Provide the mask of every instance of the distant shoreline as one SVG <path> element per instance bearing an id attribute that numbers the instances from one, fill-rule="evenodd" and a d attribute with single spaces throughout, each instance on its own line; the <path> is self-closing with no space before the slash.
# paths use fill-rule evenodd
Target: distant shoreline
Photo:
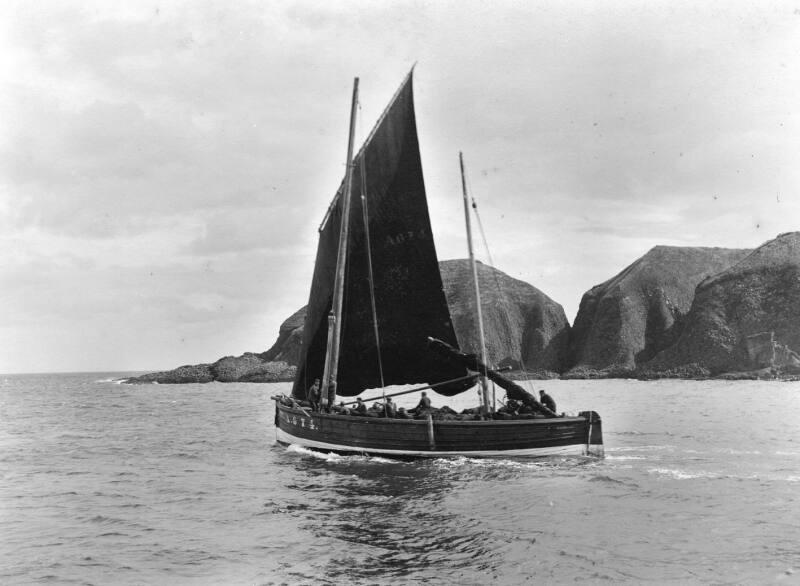
<path id="1" fill-rule="evenodd" d="M 507 377 L 513 380 L 531 380 L 540 381 L 563 380 L 637 380 L 641 381 L 676 380 L 709 380 L 746 381 L 750 380 L 784 382 L 800 381 L 800 373 L 775 372 L 771 369 L 724 373 L 716 375 L 681 375 L 666 373 L 661 374 L 637 372 L 633 371 L 625 373 L 621 372 L 607 373 L 600 371 L 585 372 L 580 375 L 572 374 L 567 374 L 514 371 L 506 373 Z M 111 382 L 130 385 L 165 384 L 195 384 L 215 382 L 230 383 L 292 383 L 294 378 L 277 378 L 269 380 L 223 380 L 192 379 L 185 377 L 178 379 L 168 376 L 172 370 L 165 373 L 155 373 L 138 377 L 115 379 Z M 163 374 L 167 375 L 160 379 L 154 375 Z"/>

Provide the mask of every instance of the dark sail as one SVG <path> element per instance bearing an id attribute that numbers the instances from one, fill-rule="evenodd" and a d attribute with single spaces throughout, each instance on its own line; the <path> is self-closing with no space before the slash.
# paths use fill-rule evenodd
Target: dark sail
<path id="1" fill-rule="evenodd" d="M 381 342 L 381 354 L 385 384 L 431 383 L 466 376 L 465 368 L 441 360 L 427 350 L 427 337 L 432 336 L 453 345 L 457 343 L 444 293 L 432 235 L 424 187 L 413 103 L 412 79 L 409 75 L 361 151 L 356 155 L 350 215 L 350 234 L 343 304 L 341 347 L 337 377 L 337 395 L 354 396 L 366 388 L 381 386 L 371 307 L 367 251 L 361 196 L 363 171 L 368 208 L 375 298 Z M 342 213 L 341 198 L 337 198 L 321 231 L 304 331 L 303 350 L 292 395 L 302 398 L 315 379 L 323 375 L 339 233 Z M 464 390 L 463 383 L 449 387 L 437 388 L 437 392 L 450 396 Z"/>

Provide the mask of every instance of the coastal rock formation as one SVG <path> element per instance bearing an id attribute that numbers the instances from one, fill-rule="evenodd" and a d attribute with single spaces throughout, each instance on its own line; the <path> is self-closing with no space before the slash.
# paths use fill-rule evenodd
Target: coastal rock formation
<path id="1" fill-rule="evenodd" d="M 482 309 L 486 326 L 487 348 L 491 363 L 534 372 L 541 377 L 554 376 L 563 366 L 566 357 L 569 327 L 563 308 L 531 285 L 512 278 L 497 270 L 479 263 L 479 281 L 482 293 Z M 225 357 L 212 364 L 181 367 L 175 370 L 150 374 L 128 380 L 133 384 L 158 382 L 165 384 L 218 381 L 225 382 L 272 382 L 293 380 L 300 354 L 305 309 L 304 306 L 283 322 L 280 328 L 278 338 L 270 349 L 260 354 L 248 353 L 238 357 Z M 477 324 L 474 312 L 474 296 L 471 271 L 468 260 L 440 261 L 444 289 L 460 344 L 466 351 L 479 353 Z"/>
<path id="2" fill-rule="evenodd" d="M 508 366 L 515 370 L 532 371 L 541 376 L 560 371 L 564 366 L 568 350 L 569 325 L 562 307 L 532 285 L 513 278 L 496 269 L 477 262 L 487 352 L 489 362 L 500 367 Z M 480 354 L 478 328 L 471 268 L 468 260 L 445 260 L 439 263 L 446 297 L 460 347 L 467 352 Z"/>
<path id="3" fill-rule="evenodd" d="M 179 367 L 173 370 L 152 373 L 125 380 L 130 384 L 147 384 L 151 383 L 168 384 L 203 383 L 215 381 L 224 382 L 279 382 L 293 380 L 297 368 L 283 361 L 268 361 L 263 359 L 263 354 L 246 353 L 241 356 L 235 357 L 230 356 L 222 358 L 211 364 L 188 365 Z"/>
<path id="4" fill-rule="evenodd" d="M 266 361 L 283 362 L 295 366 L 299 363 L 303 336 L 303 329 L 306 311 L 306 307 L 303 306 L 283 322 L 279 329 L 279 334 L 278 338 L 271 348 L 261 355 L 262 359 Z"/>
<path id="5" fill-rule="evenodd" d="M 623 375 L 652 358 L 675 341 L 694 298 L 696 285 L 707 277 L 726 269 L 746 256 L 749 250 L 715 248 L 656 246 L 613 278 L 594 287 L 583 296 L 576 319 L 570 334 L 569 363 L 570 369 L 566 376 L 581 378 L 586 377 Z"/>
<path id="6" fill-rule="evenodd" d="M 214 375 L 209 364 L 200 364 L 198 365 L 187 365 L 181 366 L 173 370 L 152 373 L 133 378 L 127 379 L 126 382 L 130 384 L 148 384 L 152 383 L 167 384 L 202 383 L 214 381 Z"/>
<path id="7" fill-rule="evenodd" d="M 510 375 L 548 377 L 566 371 L 564 378 L 635 376 L 642 378 L 703 378 L 711 376 L 730 378 L 800 377 L 800 253 L 800 232 L 783 234 L 755 250 L 657 246 L 613 278 L 594 287 L 583 296 L 575 323 L 571 331 L 561 306 L 532 286 L 485 265 L 478 265 L 489 362 L 528 372 Z M 220 381 L 275 382 L 293 380 L 300 354 L 305 306 L 282 323 L 276 343 L 264 353 L 222 358 L 212 364 L 191 365 L 128 380 L 133 383 L 176 383 Z M 440 261 L 444 289 L 461 347 L 468 352 L 479 353 L 477 328 L 470 268 L 467 260 Z"/>
<path id="8" fill-rule="evenodd" d="M 657 373 L 694 364 L 714 375 L 732 372 L 766 370 L 772 375 L 800 372 L 800 260 L 800 232 L 785 233 L 766 243 L 729 268 L 716 274 L 699 284 L 684 328 L 675 344 L 660 353 L 645 366 L 650 373 Z"/>
<path id="9" fill-rule="evenodd" d="M 296 312 L 281 324 L 277 341 L 268 351 L 258 354 L 249 352 L 237 357 L 224 357 L 211 364 L 189 365 L 172 370 L 147 374 L 126 380 L 130 384 L 146 384 L 153 383 L 168 384 L 201 383 L 214 381 L 227 382 L 281 382 L 293 380 L 296 372 L 296 364 L 299 354 L 299 346 L 302 340 L 302 331 L 305 307 Z"/>
<path id="10" fill-rule="evenodd" d="M 238 357 L 226 357 L 219 360 L 212 365 L 212 371 L 217 381 L 224 382 L 276 382 L 293 380 L 296 368 L 283 361 L 271 361 L 265 360 L 262 354 L 247 353 Z"/>

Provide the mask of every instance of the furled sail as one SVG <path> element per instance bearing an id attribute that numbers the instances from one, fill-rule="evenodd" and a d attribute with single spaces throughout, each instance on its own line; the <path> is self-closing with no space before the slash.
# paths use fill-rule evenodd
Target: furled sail
<path id="1" fill-rule="evenodd" d="M 354 159 L 349 248 L 346 270 L 339 366 L 337 376 L 337 395 L 355 396 L 365 389 L 381 386 L 370 298 L 367 249 L 361 197 L 363 176 L 367 201 L 375 299 L 381 344 L 381 356 L 385 384 L 432 383 L 466 376 L 465 368 L 439 359 L 426 349 L 429 335 L 456 346 L 457 342 L 444 293 L 433 240 L 423 180 L 413 101 L 412 78 L 410 73 L 365 144 Z M 321 229 L 304 330 L 303 350 L 292 394 L 302 399 L 315 378 L 323 377 L 328 329 L 328 315 L 331 310 L 339 233 L 342 216 L 341 198 L 337 196 Z M 463 382 L 437 388 L 437 392 L 451 396 L 466 389 Z"/>

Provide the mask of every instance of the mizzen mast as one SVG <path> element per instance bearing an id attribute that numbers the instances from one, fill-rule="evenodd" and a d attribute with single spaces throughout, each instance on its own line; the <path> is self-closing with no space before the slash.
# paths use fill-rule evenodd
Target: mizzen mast
<path id="1" fill-rule="evenodd" d="M 481 302 L 477 268 L 473 250 L 469 205 L 463 158 L 463 153 L 459 151 L 459 158 L 461 175 L 468 248 L 470 264 L 472 269 L 475 294 L 480 345 L 481 357 L 481 363 L 485 366 L 487 362 L 484 328 L 482 316 Z M 486 414 L 491 411 L 490 404 L 489 388 L 486 377 L 486 371 L 480 373 L 480 379 L 482 391 L 483 405 Z"/>
<path id="2" fill-rule="evenodd" d="M 344 189 L 342 196 L 342 216 L 338 246 L 332 306 L 328 318 L 328 333 L 326 354 L 321 393 L 321 406 L 327 406 L 330 385 L 335 388 L 337 377 L 341 336 L 342 312 L 349 231 L 349 220 L 351 204 L 351 195 L 353 168 L 353 148 L 358 98 L 358 92 L 359 78 L 355 77 L 354 83 L 351 110 Z"/>

